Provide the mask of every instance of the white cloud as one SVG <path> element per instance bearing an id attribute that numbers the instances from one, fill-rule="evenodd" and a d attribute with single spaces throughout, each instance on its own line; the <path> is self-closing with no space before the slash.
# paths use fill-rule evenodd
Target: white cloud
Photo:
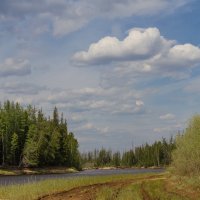
<path id="1" fill-rule="evenodd" d="M 144 102 L 140 100 L 136 100 L 136 104 L 135 102 L 136 106 L 138 106 L 139 107 L 144 105 Z"/>
<path id="2" fill-rule="evenodd" d="M 73 115 L 69 116 L 68 121 L 69 119 L 70 123 L 76 124 L 80 124 L 81 123 L 86 122 L 86 120 L 83 115 L 77 114 L 71 114 Z"/>
<path id="3" fill-rule="evenodd" d="M 153 131 L 157 133 L 168 132 L 172 129 L 169 127 L 163 127 L 161 128 L 154 128 L 154 130 Z"/>
<path id="4" fill-rule="evenodd" d="M 200 48 L 194 45 L 188 43 L 184 44 L 179 44 L 175 41 L 166 39 L 162 36 L 157 28 L 149 28 L 145 29 L 132 29 L 127 37 L 121 41 L 114 37 L 106 37 L 100 40 L 96 43 L 91 44 L 88 51 L 77 52 L 73 58 L 75 64 L 87 66 L 92 64 L 93 67 L 98 64 L 102 64 L 104 70 L 101 76 L 101 86 L 106 88 L 121 87 L 130 87 L 144 82 L 144 77 L 146 82 L 163 78 L 170 78 L 178 80 L 189 78 L 193 69 L 200 65 Z"/>
<path id="5" fill-rule="evenodd" d="M 92 112 L 99 113 L 115 114 L 119 115 L 120 114 L 140 114 L 145 112 L 144 106 L 144 102 L 140 99 L 141 95 L 137 91 L 133 90 L 131 91 L 127 88 L 113 88 L 105 89 L 98 87 L 100 88 L 83 88 L 79 90 L 61 91 L 57 93 L 55 92 L 51 94 L 47 97 L 49 102 L 54 104 L 59 105 L 64 109 L 68 110 L 72 112 Z"/>
<path id="6" fill-rule="evenodd" d="M 176 123 L 174 124 L 168 125 L 167 127 L 163 126 L 164 127 L 158 127 L 153 129 L 154 132 L 159 133 L 172 133 L 173 131 L 173 134 L 177 133 L 179 131 L 184 129 L 184 127 L 185 129 L 184 124 L 180 123 Z"/>
<path id="7" fill-rule="evenodd" d="M 0 76 L 4 77 L 9 76 L 14 76 L 12 75 L 18 76 L 22 76 L 27 75 L 31 73 L 31 68 L 29 60 L 25 59 L 13 58 L 8 58 L 2 63 L 0 63 Z"/>
<path id="8" fill-rule="evenodd" d="M 76 126 L 78 127 L 74 128 L 74 131 L 81 133 L 79 132 L 85 132 L 89 131 L 89 132 L 94 134 L 95 133 L 105 134 L 109 132 L 109 128 L 107 127 L 103 127 L 105 128 L 98 127 L 93 124 L 89 122 L 80 126 Z"/>
<path id="9" fill-rule="evenodd" d="M 83 27 L 88 21 L 85 19 L 64 19 L 57 18 L 53 19 L 53 35 L 56 36 L 62 36 L 75 31 Z"/>
<path id="10" fill-rule="evenodd" d="M 170 113 L 163 115 L 160 116 L 161 121 L 162 120 L 170 120 L 175 119 L 175 115 Z"/>
<path id="11" fill-rule="evenodd" d="M 164 67 L 170 69 L 175 69 L 179 70 L 179 68 L 188 68 L 193 67 L 200 64 L 200 48 L 191 44 L 177 44 L 179 45 L 175 45 L 171 48 L 165 53 L 164 54 L 160 54 L 152 60 L 152 65 L 153 65 L 164 68 Z"/>
<path id="12" fill-rule="evenodd" d="M 103 38 L 96 43 L 91 44 L 88 51 L 77 52 L 73 57 L 73 61 L 78 64 L 104 64 L 117 61 L 138 60 L 144 60 L 153 56 L 169 48 L 173 43 L 173 41 L 167 40 L 162 36 L 157 28 L 153 28 L 141 29 L 137 28 L 130 30 L 128 35 L 125 39 L 121 41 L 114 37 L 107 37 Z M 146 65 L 147 71 L 150 67 Z"/>
<path id="13" fill-rule="evenodd" d="M 135 0 L 126 0 L 122 1 L 110 0 L 111 1 L 103 0 L 79 0 L 77 1 L 56 1 L 56 3 L 51 1 L 46 1 L 49 3 L 43 6 L 45 7 L 47 6 L 52 8 L 50 13 L 51 17 L 50 18 L 52 23 L 53 29 L 53 34 L 56 36 L 62 36 L 80 29 L 86 25 L 91 21 L 95 19 L 102 18 L 106 19 L 108 18 L 113 19 L 135 16 L 157 15 L 162 11 L 165 13 L 171 12 L 184 5 L 190 2 L 190 0 L 171 0 L 167 2 L 163 0 L 153 0 L 146 2 Z M 51 7 L 55 7 L 54 9 Z"/>
<path id="14" fill-rule="evenodd" d="M 2 89 L 4 93 L 15 94 L 31 95 L 35 95 L 42 91 L 46 90 L 46 87 L 37 85 L 35 84 L 20 82 L 5 82 L 7 83 L 3 83 L 0 87 L 1 91 Z"/>
<path id="15" fill-rule="evenodd" d="M 108 1 L 104 0 L 79 0 L 75 1 L 61 0 L 54 1 L 50 0 L 45 0 L 41 1 L 37 0 L 31 1 L 21 0 L 12 1 L 14 0 L 2 0 L 0 10 L 1 13 L 0 18 L 1 21 L 12 21 L 16 22 L 14 26 L 18 26 L 25 21 L 30 21 L 26 24 L 28 29 L 32 32 L 37 29 L 36 33 L 41 33 L 44 31 L 50 31 L 56 36 L 62 36 L 72 32 L 78 30 L 83 27 L 91 21 L 95 19 L 103 18 L 105 19 L 109 18 L 112 19 L 128 17 L 133 16 L 143 16 L 156 15 L 161 13 L 167 13 L 171 12 L 180 7 L 190 2 L 192 0 L 171 0 L 167 1 L 163 0 L 153 0 L 144 2 L 136 0 L 128 0 L 120 1 L 112 0 Z M 42 29 L 47 23 L 49 28 Z M 31 24 L 35 24 L 37 27 L 31 27 Z"/>
<path id="16" fill-rule="evenodd" d="M 106 65 L 114 62 L 118 62 L 120 66 L 115 66 L 112 72 L 111 71 L 112 76 L 119 75 L 117 76 L 123 77 L 123 75 L 127 76 L 131 75 L 133 77 L 139 74 L 150 73 L 156 75 L 160 74 L 165 77 L 172 77 L 177 79 L 181 79 L 187 77 L 188 71 L 193 67 L 200 66 L 200 48 L 189 43 L 185 44 L 178 44 L 174 41 L 165 39 L 160 33 L 157 28 L 137 29 L 129 30 L 129 35 L 125 39 L 121 41 L 114 37 L 106 37 L 101 39 L 96 43 L 91 44 L 88 51 L 84 51 L 78 52 L 74 55 L 72 59 L 76 65 L 86 65 L 102 64 Z"/>

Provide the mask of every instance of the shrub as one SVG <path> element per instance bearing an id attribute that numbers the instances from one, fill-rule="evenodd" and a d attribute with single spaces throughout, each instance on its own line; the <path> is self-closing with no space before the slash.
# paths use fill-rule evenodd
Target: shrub
<path id="1" fill-rule="evenodd" d="M 200 115 L 195 115 L 189 122 L 188 126 L 186 129 L 184 134 L 182 135 L 177 136 L 176 143 L 176 150 L 174 151 L 172 156 L 173 160 L 172 165 L 175 173 L 181 175 L 187 175 L 189 176 L 200 175 Z"/>

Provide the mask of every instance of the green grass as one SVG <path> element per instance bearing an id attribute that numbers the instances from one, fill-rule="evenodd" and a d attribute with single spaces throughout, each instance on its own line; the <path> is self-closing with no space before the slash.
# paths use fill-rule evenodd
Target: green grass
<path id="1" fill-rule="evenodd" d="M 169 177 L 166 173 L 165 178 L 161 178 L 149 180 L 139 180 L 135 183 L 123 188 L 122 187 L 120 191 L 115 190 L 117 189 L 104 188 L 100 191 L 97 194 L 96 200 L 133 200 L 131 199 L 138 200 L 148 199 L 155 200 L 187 200 L 191 199 L 195 200 L 200 199 L 200 189 L 198 190 L 200 186 L 199 184 L 197 189 L 196 187 L 196 183 L 192 182 L 192 185 L 188 184 L 188 180 L 191 183 L 191 179 L 184 178 L 186 179 L 184 181 L 182 178 L 180 183 L 180 177 L 178 182 L 174 182 L 175 179 L 177 181 L 177 177 L 172 177 L 174 178 Z M 173 184 L 173 188 L 167 188 L 167 183 L 170 182 L 171 180 Z"/>
<path id="2" fill-rule="evenodd" d="M 36 199 L 44 195 L 51 194 L 56 192 L 60 192 L 64 190 L 66 191 L 76 187 L 94 184 L 97 183 L 101 183 L 128 179 L 146 177 L 147 177 L 153 174 L 146 175 L 148 174 L 144 174 L 140 175 L 124 175 L 104 176 L 100 176 L 90 177 L 63 179 L 51 180 L 47 180 L 39 182 L 26 184 L 22 185 L 6 186 L 1 186 L 0 189 L 0 199 L 19 200 L 29 200 Z"/>
<path id="3" fill-rule="evenodd" d="M 30 174 L 28 175 L 41 174 L 53 174 L 66 173 L 70 173 L 77 172 L 77 170 L 73 168 L 56 167 L 52 168 L 25 168 L 21 169 L 15 168 L 10 168 L 0 169 L 0 175 L 23 175 Z"/>
<path id="4" fill-rule="evenodd" d="M 174 192 L 172 192 L 166 191 L 165 187 L 164 182 L 163 180 L 155 180 L 153 181 L 145 182 L 144 184 L 144 188 L 147 193 L 148 193 L 151 198 L 151 199 L 155 199 L 170 200 L 187 200 L 187 198 L 179 195 Z"/>
<path id="5" fill-rule="evenodd" d="M 115 191 L 111 188 L 105 187 L 101 189 L 97 194 L 95 199 L 98 200 L 110 200 L 114 198 Z"/>
<path id="6" fill-rule="evenodd" d="M 7 170 L 3 169 L 0 169 L 0 175 L 16 175 L 16 172 L 14 171 Z"/>
<path id="7" fill-rule="evenodd" d="M 73 178 L 67 179 L 47 180 L 39 182 L 20 185 L 0 187 L 0 199 L 19 200 L 32 200 L 42 196 L 63 191 L 66 191 L 76 187 L 96 184 L 97 183 L 102 183 L 118 181 L 123 180 L 136 179 L 133 183 L 125 185 L 124 187 L 114 187 L 112 188 L 103 186 L 96 194 L 92 194 L 91 199 L 98 200 L 136 200 L 140 200 L 144 199 L 144 193 L 151 198 L 149 199 L 158 200 L 187 200 L 188 198 L 183 194 L 179 191 L 184 191 L 183 193 L 188 190 L 187 186 L 191 188 L 192 186 L 188 184 L 185 180 L 181 180 L 176 177 L 171 178 L 167 173 L 163 174 L 156 174 L 150 173 L 152 174 L 126 175 L 99 176 L 91 177 Z M 151 176 L 155 174 L 155 178 L 148 180 L 149 177 L 153 177 Z M 200 199 L 199 196 L 194 197 L 189 199 Z M 196 190 L 196 186 L 194 190 L 200 195 L 200 191 Z M 167 183 L 172 183 L 172 188 L 170 184 L 170 186 L 168 187 Z"/>
<path id="8" fill-rule="evenodd" d="M 142 199 L 142 196 L 140 192 L 141 184 L 137 183 L 137 184 L 132 185 L 123 189 L 124 190 L 121 190 L 117 198 L 117 200 L 129 199 L 140 200 Z"/>

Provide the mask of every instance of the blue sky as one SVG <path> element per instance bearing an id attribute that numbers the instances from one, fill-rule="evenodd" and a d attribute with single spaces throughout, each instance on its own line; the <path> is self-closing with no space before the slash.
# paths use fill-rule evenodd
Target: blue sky
<path id="1" fill-rule="evenodd" d="M 1 0 L 0 6 L 0 101 L 11 100 L 20 102 L 24 106 L 32 104 L 39 108 L 42 107 L 46 114 L 49 114 L 56 105 L 68 120 L 69 129 L 74 132 L 79 141 L 81 152 L 103 147 L 121 151 L 147 142 L 152 142 L 163 137 L 168 138 L 179 130 L 183 130 L 192 115 L 200 112 L 200 27 L 200 2 L 196 0 L 153 0 L 149 1 L 137 0 L 106 0 L 45 0 L 41 1 L 37 0 Z"/>

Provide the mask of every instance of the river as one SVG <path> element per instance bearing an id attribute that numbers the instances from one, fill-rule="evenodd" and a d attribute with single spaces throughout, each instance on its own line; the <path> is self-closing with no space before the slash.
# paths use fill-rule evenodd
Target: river
<path id="1" fill-rule="evenodd" d="M 97 169 L 93 170 L 86 170 L 79 172 L 75 173 L 61 174 L 56 174 L 36 175 L 30 175 L 10 176 L 0 176 L 0 185 L 3 186 L 18 184 L 22 184 L 35 182 L 50 179 L 56 179 L 63 178 L 61 179 L 81 177 L 88 176 L 106 175 L 123 174 L 137 174 L 150 173 L 154 172 L 155 173 L 159 173 L 164 172 L 164 169 L 112 169 L 106 170 L 100 169 Z"/>

